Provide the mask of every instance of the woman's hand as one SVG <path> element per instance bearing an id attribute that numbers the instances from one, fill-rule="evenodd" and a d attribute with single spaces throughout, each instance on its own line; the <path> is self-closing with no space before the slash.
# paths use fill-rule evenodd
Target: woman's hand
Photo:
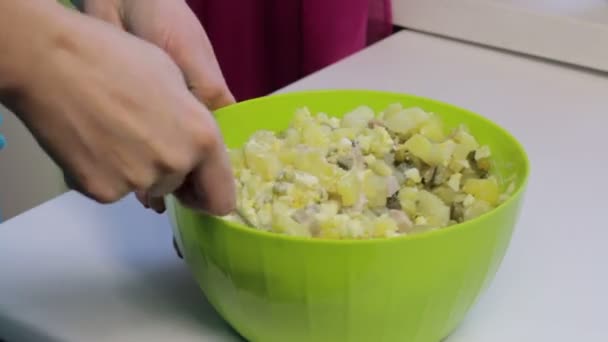
<path id="1" fill-rule="evenodd" d="M 181 55 L 182 71 L 167 53 L 156 46 L 105 23 L 47 3 L 3 2 L 6 18 L 16 31 L 15 36 L 4 36 L 0 39 L 11 52 L 11 57 L 0 57 L 0 70 L 7 70 L 7 81 L 2 92 L 9 106 L 17 113 L 41 145 L 76 183 L 77 190 L 102 203 L 115 202 L 133 190 L 155 198 L 174 192 L 184 204 L 218 215 L 226 214 L 233 209 L 235 200 L 234 185 L 230 166 L 220 133 L 210 112 L 189 90 L 183 72 L 184 65 L 196 72 L 187 79 L 201 97 L 209 89 L 197 68 L 188 55 Z M 209 98 L 214 104 L 230 102 L 216 92 Z M 198 48 L 198 56 L 204 56 L 204 49 Z M 33 37 L 24 45 L 24 37 Z"/>
<path id="2" fill-rule="evenodd" d="M 180 69 L 189 88 L 196 97 L 209 108 L 213 110 L 233 103 L 234 99 L 225 82 L 216 59 L 211 45 L 203 28 L 184 0 L 83 0 L 83 12 L 108 22 L 158 46 L 168 53 Z M 145 206 L 150 206 L 158 211 L 164 211 L 164 204 L 163 199 L 138 191 L 137 196 Z"/>

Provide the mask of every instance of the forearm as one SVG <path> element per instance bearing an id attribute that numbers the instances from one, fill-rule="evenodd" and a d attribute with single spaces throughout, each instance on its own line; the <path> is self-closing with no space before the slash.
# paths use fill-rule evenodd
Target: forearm
<path id="1" fill-rule="evenodd" d="M 67 44 L 69 12 L 55 1 L 42 0 L 30 1 L 0 0 L 0 46 L 4 47 L 0 57 L 0 100 L 6 100 L 24 90 L 28 83 L 33 81 L 32 75 L 41 64 L 45 63 L 45 58 L 59 46 L 63 44 Z"/>

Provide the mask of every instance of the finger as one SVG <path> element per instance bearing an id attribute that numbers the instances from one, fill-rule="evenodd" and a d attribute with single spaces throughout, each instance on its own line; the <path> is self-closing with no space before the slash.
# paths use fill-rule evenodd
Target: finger
<path id="1" fill-rule="evenodd" d="M 184 182 L 174 193 L 174 194 L 180 202 L 183 205 L 190 208 L 195 209 L 201 210 L 203 206 L 200 202 L 194 190 L 194 180 L 193 182 L 194 173 L 190 173 Z"/>
<path id="2" fill-rule="evenodd" d="M 164 197 L 150 197 L 149 200 L 150 207 L 155 211 L 160 214 L 166 211 L 165 203 L 164 201 Z"/>
<path id="3" fill-rule="evenodd" d="M 199 101 L 212 110 L 217 109 L 236 102 L 227 85 L 221 71 L 211 44 L 199 20 L 184 0 L 167 2 L 157 2 L 155 6 L 146 4 L 142 1 L 131 1 L 124 3 L 121 8 L 122 16 L 127 24 L 127 28 L 131 33 L 160 47 L 165 50 L 179 67 L 189 88 Z"/>
<path id="4" fill-rule="evenodd" d="M 217 149 L 195 169 L 193 178 L 194 184 L 193 190 L 205 210 L 214 215 L 224 215 L 228 214 L 234 210 L 236 201 L 234 180 L 228 158 L 226 152 L 222 149 Z"/>
<path id="5" fill-rule="evenodd" d="M 164 212 L 166 209 L 164 202 L 164 197 L 154 197 L 150 196 L 148 192 L 142 191 L 136 191 L 135 193 L 136 197 L 143 206 L 147 209 L 151 209 L 155 211 L 160 214 Z"/>
<path id="6" fill-rule="evenodd" d="M 82 7 L 84 12 L 94 17 L 102 20 L 124 29 L 124 26 L 120 17 L 119 2 L 111 0 L 107 1 L 84 1 Z"/>
<path id="7" fill-rule="evenodd" d="M 183 184 L 186 174 L 182 173 L 173 173 L 175 174 L 170 174 L 164 177 L 158 182 L 156 183 L 146 191 L 147 201 L 147 205 L 158 213 L 162 213 L 166 210 L 164 200 L 164 196 L 173 193 Z"/>
<path id="8" fill-rule="evenodd" d="M 166 50 L 180 68 L 192 93 L 212 111 L 234 103 L 235 100 L 227 85 L 208 37 L 202 26 L 195 15 L 186 4 L 182 4 L 184 13 L 182 17 L 185 22 L 177 27 L 172 31 L 166 44 Z"/>
<path id="9" fill-rule="evenodd" d="M 74 181 L 73 177 L 71 177 L 68 173 L 64 172 L 63 171 L 63 176 L 65 185 L 70 189 L 76 191 L 80 192 L 76 181 Z"/>
<path id="10" fill-rule="evenodd" d="M 172 193 L 178 189 L 184 181 L 186 174 L 184 173 L 175 173 L 163 177 L 157 182 L 148 189 L 147 190 L 149 197 L 154 198 L 158 197 L 162 197 L 168 194 Z"/>
<path id="11" fill-rule="evenodd" d="M 105 179 L 116 179 L 116 177 L 104 177 L 93 172 L 81 172 L 76 174 L 79 176 L 73 176 L 65 170 L 63 174 L 66 186 L 70 189 L 76 191 L 89 198 L 103 204 L 107 204 L 117 202 L 125 196 L 131 191 L 126 183 L 120 183 L 104 180 Z"/>
<path id="12" fill-rule="evenodd" d="M 182 205 L 197 210 L 220 216 L 224 215 L 233 209 L 217 208 L 218 206 L 230 207 L 232 205 L 221 203 L 212 202 L 216 199 L 213 195 L 217 190 L 206 188 L 201 181 L 196 180 L 200 174 L 197 170 L 190 174 L 187 180 L 175 193 L 175 195 Z"/>
<path id="13" fill-rule="evenodd" d="M 138 200 L 146 209 L 150 208 L 150 206 L 147 193 L 144 191 L 137 191 L 136 190 L 135 195 Z"/>
<path id="14" fill-rule="evenodd" d="M 232 171 L 227 153 L 223 141 L 211 116 L 207 113 L 207 123 L 206 127 L 211 129 L 212 138 L 206 137 L 214 142 L 201 151 L 202 159 L 176 193 L 179 199 L 186 205 L 196 209 L 202 210 L 214 215 L 225 215 L 233 211 L 236 203 L 235 186 Z"/>

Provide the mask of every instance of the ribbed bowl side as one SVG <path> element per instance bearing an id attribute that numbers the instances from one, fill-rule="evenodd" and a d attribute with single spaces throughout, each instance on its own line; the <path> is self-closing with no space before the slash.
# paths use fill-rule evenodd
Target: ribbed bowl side
<path id="1" fill-rule="evenodd" d="M 182 208 L 176 209 L 186 259 L 198 282 L 211 303 L 226 320 L 247 339 L 253 341 L 393 341 L 436 342 L 446 336 L 460 323 L 483 289 L 491 280 L 506 251 L 519 209 L 520 197 L 477 221 L 472 225 L 432 236 L 409 239 L 384 240 L 378 243 L 348 244 L 315 243 L 263 236 L 236 229 L 227 229 L 221 221 L 196 214 Z"/>

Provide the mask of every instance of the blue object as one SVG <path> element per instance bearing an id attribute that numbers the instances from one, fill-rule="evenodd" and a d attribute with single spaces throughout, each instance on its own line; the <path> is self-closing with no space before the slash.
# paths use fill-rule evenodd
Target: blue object
<path id="1" fill-rule="evenodd" d="M 5 138 L 1 135 L 0 136 L 0 150 L 2 150 L 6 144 L 6 142 Z M 0 223 L 2 223 L 2 215 L 0 210 Z M 2 117 L 0 114 L 0 126 L 2 123 Z"/>
<path id="2" fill-rule="evenodd" d="M 6 145 L 6 140 L 3 135 L 0 134 L 0 150 L 2 150 Z M 2 117 L 0 114 L 0 126 L 2 123 Z"/>

